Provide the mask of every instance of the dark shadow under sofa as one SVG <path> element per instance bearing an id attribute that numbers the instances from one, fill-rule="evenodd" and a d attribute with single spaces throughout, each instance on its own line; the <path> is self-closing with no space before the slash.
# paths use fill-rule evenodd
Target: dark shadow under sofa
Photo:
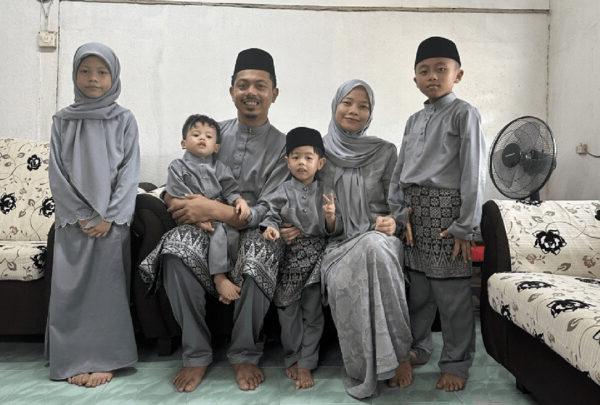
<path id="1" fill-rule="evenodd" d="M 488 353 L 516 377 L 517 387 L 522 391 L 531 393 L 536 400 L 543 404 L 561 405 L 600 404 L 600 386 L 589 377 L 587 372 L 580 371 L 547 345 L 539 335 L 533 336 L 510 320 L 510 307 L 502 315 L 491 307 L 488 282 L 494 274 L 512 272 L 512 262 L 515 262 L 515 254 L 511 255 L 507 233 L 499 205 L 493 201 L 488 201 L 483 207 L 481 225 L 482 235 L 485 245 L 485 254 L 482 268 L 480 305 L 481 331 L 485 347 Z M 541 206 L 532 208 L 541 216 L 534 215 L 534 222 L 543 220 L 544 215 L 550 215 L 550 211 Z M 538 257 L 529 256 L 539 267 L 540 272 L 545 272 L 544 263 L 539 260 L 541 253 Z M 562 224 L 552 224 L 559 228 Z M 531 229 L 531 233 L 535 234 L 535 229 Z M 529 229 L 525 223 L 524 229 Z"/>

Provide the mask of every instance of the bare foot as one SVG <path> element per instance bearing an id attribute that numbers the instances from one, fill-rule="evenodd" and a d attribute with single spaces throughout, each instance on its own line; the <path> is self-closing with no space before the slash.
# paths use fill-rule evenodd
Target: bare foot
<path id="1" fill-rule="evenodd" d="M 84 386 L 88 382 L 90 375 L 89 373 L 83 373 L 67 378 L 68 383 L 80 386 Z"/>
<path id="2" fill-rule="evenodd" d="M 298 378 L 298 367 L 297 363 L 294 363 L 293 365 L 285 369 L 286 376 L 291 379 L 293 380 L 297 380 Z"/>
<path id="3" fill-rule="evenodd" d="M 178 392 L 191 392 L 195 390 L 201 382 L 207 370 L 208 366 L 204 366 L 200 367 L 182 367 L 173 380 L 173 384 Z"/>
<path id="4" fill-rule="evenodd" d="M 390 387 L 397 387 L 404 388 L 412 384 L 413 378 L 411 361 L 407 359 L 407 361 L 400 363 L 398 367 L 396 368 L 394 377 L 387 381 Z"/>
<path id="5" fill-rule="evenodd" d="M 113 374 L 112 372 L 95 372 L 90 374 L 89 379 L 85 385 L 86 387 L 90 388 L 94 388 L 98 386 L 109 382 L 112 380 Z"/>
<path id="6" fill-rule="evenodd" d="M 253 390 L 257 388 L 264 380 L 264 375 L 260 369 L 256 365 L 249 363 L 241 363 L 239 364 L 234 364 L 232 365 L 234 369 L 236 381 L 240 389 L 245 391 L 249 390 Z"/>
<path id="7" fill-rule="evenodd" d="M 225 273 L 222 273 L 214 275 L 213 279 L 216 288 L 220 296 L 227 300 L 232 301 L 238 299 L 240 296 L 241 289 L 231 281 L 227 277 Z"/>
<path id="8" fill-rule="evenodd" d="M 448 392 L 455 391 L 463 390 L 466 384 L 466 380 L 458 376 L 448 373 L 442 373 L 436 385 L 436 389 L 442 389 Z"/>
<path id="9" fill-rule="evenodd" d="M 312 375 L 311 370 L 301 367 L 297 367 L 297 377 L 295 385 L 297 389 L 302 389 L 309 388 L 314 386 L 314 380 Z"/>

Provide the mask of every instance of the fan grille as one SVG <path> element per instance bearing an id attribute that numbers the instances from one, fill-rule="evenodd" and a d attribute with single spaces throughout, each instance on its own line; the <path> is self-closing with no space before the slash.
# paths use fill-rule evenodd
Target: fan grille
<path id="1" fill-rule="evenodd" d="M 490 154 L 490 175 L 495 186 L 502 194 L 510 198 L 519 199 L 526 198 L 541 189 L 548 179 L 555 166 L 555 144 L 550 128 L 541 120 L 535 117 L 526 116 L 518 118 L 507 125 L 499 132 L 492 146 Z"/>

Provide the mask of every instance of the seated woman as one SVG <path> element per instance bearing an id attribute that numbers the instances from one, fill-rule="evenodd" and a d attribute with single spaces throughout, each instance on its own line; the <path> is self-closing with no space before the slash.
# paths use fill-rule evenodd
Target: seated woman
<path id="1" fill-rule="evenodd" d="M 347 393 L 356 398 L 369 397 L 376 392 L 378 380 L 387 380 L 390 386 L 407 387 L 412 381 L 412 373 L 409 361 L 409 351 L 412 341 L 402 268 L 402 248 L 399 239 L 395 237 L 396 223 L 390 216 L 387 201 L 388 188 L 397 157 L 396 146 L 379 138 L 365 135 L 371 121 L 374 102 L 373 92 L 368 84 L 359 80 L 351 80 L 340 85 L 332 102 L 332 117 L 324 143 L 328 159 L 322 178 L 325 189 L 335 192 L 344 227 L 343 234 L 331 239 L 324 255 L 321 270 L 322 284 L 337 330 L 345 368 L 348 377 L 345 383 Z"/>

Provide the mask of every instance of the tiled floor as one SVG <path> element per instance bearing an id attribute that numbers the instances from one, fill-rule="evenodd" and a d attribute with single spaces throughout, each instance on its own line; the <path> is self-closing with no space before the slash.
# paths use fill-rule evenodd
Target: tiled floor
<path id="1" fill-rule="evenodd" d="M 284 375 L 281 352 L 276 345 L 268 345 L 262 364 L 267 379 L 255 392 L 242 392 L 234 385 L 233 372 L 225 360 L 223 350 L 219 350 L 214 364 L 198 389 L 194 393 L 184 394 L 175 392 L 170 381 L 180 366 L 178 353 L 166 358 L 156 356 L 152 350 L 141 350 L 140 361 L 135 370 L 120 373 L 110 384 L 93 389 L 72 386 L 64 382 L 53 382 L 48 379 L 48 371 L 43 356 L 43 345 L 39 342 L 0 341 L 0 404 L 166 404 L 170 403 L 207 404 L 353 404 L 357 403 L 374 404 L 495 404 L 536 404 L 532 398 L 516 390 L 514 378 L 486 354 L 478 330 L 477 353 L 466 390 L 456 393 L 445 393 L 434 388 L 438 373 L 436 361 L 416 369 L 414 383 L 406 389 L 390 389 L 382 382 L 378 396 L 360 402 L 345 394 L 342 383 L 344 374 L 339 351 L 335 346 L 328 348 L 322 356 L 320 366 L 315 373 L 316 385 L 312 389 L 299 391 L 294 389 L 292 384 Z M 435 346 L 434 359 L 438 359 L 441 346 L 441 333 L 435 333 Z"/>

